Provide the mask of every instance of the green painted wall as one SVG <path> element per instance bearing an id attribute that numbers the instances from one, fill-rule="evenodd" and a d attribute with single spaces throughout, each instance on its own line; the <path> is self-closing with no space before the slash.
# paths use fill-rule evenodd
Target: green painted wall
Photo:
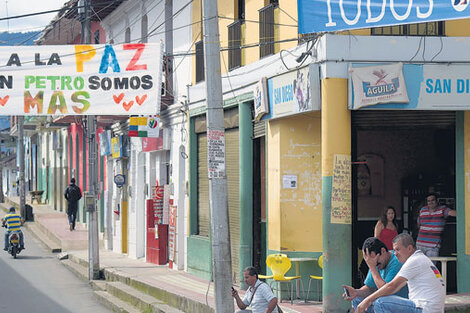
<path id="1" fill-rule="evenodd" d="M 209 238 L 200 236 L 194 236 L 194 235 L 187 238 L 188 254 L 188 273 L 196 275 L 202 278 L 212 280 L 212 261 L 211 263 L 212 255 L 211 246 Z"/>
<path id="2" fill-rule="evenodd" d="M 466 208 L 469 204 L 465 204 L 465 176 L 469 166 L 470 161 L 467 153 L 467 160 L 465 157 L 465 151 L 468 151 L 470 147 L 469 137 L 470 137 L 470 112 L 457 112 L 456 115 L 456 197 L 457 219 L 457 289 L 458 293 L 466 293 L 470 292 L 470 279 L 464 279 L 464 277 L 470 277 L 470 255 L 466 253 L 466 246 L 470 243 L 466 242 L 470 239 L 466 237 L 466 213 L 468 213 L 468 208 Z"/>
<path id="3" fill-rule="evenodd" d="M 240 235 L 239 258 L 239 268 L 238 273 L 239 279 L 242 283 L 243 288 L 247 287 L 244 281 L 243 270 L 247 267 L 252 265 L 253 255 L 253 142 L 252 138 L 253 134 L 252 115 L 251 110 L 253 103 L 251 102 L 240 103 L 239 110 L 239 163 L 240 167 L 239 182 L 239 197 L 240 209 L 239 213 L 240 221 Z"/>
<path id="4" fill-rule="evenodd" d="M 190 119 L 189 136 L 189 203 L 189 235 L 197 234 L 197 176 L 197 136 L 195 132 L 195 123 L 194 119 Z M 188 261 L 189 263 L 189 256 Z"/>

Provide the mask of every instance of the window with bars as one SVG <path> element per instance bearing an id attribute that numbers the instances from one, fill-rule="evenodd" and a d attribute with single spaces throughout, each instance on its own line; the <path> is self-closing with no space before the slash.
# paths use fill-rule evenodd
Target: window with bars
<path id="1" fill-rule="evenodd" d="M 204 72 L 204 54 L 203 41 L 201 40 L 195 44 L 196 62 L 196 83 L 204 80 L 205 79 Z"/>
<path id="2" fill-rule="evenodd" d="M 401 25 L 371 28 L 371 35 L 384 36 L 440 36 L 444 36 L 444 22 L 440 21 L 441 22 L 432 22 L 413 24 Z"/>
<path id="3" fill-rule="evenodd" d="M 228 26 L 228 45 L 229 43 L 228 58 L 229 59 L 228 64 L 229 70 L 236 68 L 241 66 L 241 30 L 242 20 L 238 20 Z"/>
<path id="4" fill-rule="evenodd" d="M 259 40 L 260 44 L 260 58 L 274 54 L 274 10 L 277 6 L 276 3 L 270 3 L 265 7 L 259 10 L 259 32 L 260 36 Z"/>

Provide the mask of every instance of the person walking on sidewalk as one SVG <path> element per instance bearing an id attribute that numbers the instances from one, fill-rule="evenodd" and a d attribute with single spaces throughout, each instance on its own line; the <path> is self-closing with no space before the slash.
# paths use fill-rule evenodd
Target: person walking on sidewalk
<path id="1" fill-rule="evenodd" d="M 70 184 L 66 189 L 64 193 L 65 198 L 68 202 L 67 212 L 70 230 L 71 231 L 75 229 L 75 225 L 77 212 L 78 208 L 78 201 L 82 198 L 82 194 L 80 188 L 76 185 L 75 184 L 75 178 L 72 178 Z"/>
<path id="2" fill-rule="evenodd" d="M 244 269 L 244 277 L 245 283 L 249 286 L 242 301 L 237 291 L 232 286 L 232 296 L 235 298 L 237 305 L 241 310 L 236 313 L 265 313 L 278 312 L 277 299 L 268 285 L 258 279 L 258 273 L 255 267 L 250 266 Z M 250 305 L 251 310 L 244 310 Z"/>
<path id="3" fill-rule="evenodd" d="M 19 236 L 20 249 L 22 250 L 25 249 L 24 244 L 24 237 L 22 232 L 20 228 L 24 223 L 24 221 L 21 217 L 20 214 L 16 213 L 15 207 L 11 207 L 8 214 L 2 219 L 2 224 L 6 226 L 7 227 L 7 231 L 5 232 L 4 239 L 4 250 L 8 252 L 9 242 L 9 236 L 11 232 L 17 232 Z"/>

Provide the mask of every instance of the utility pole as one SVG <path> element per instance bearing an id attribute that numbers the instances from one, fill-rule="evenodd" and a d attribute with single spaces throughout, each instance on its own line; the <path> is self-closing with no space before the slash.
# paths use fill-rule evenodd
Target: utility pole
<path id="1" fill-rule="evenodd" d="M 205 72 L 207 103 L 207 126 L 208 160 L 209 191 L 210 201 L 212 247 L 213 270 L 215 286 L 216 313 L 234 313 L 233 299 L 231 295 L 232 279 L 232 274 L 228 205 L 227 184 L 225 160 L 225 141 L 224 118 L 221 75 L 220 53 L 217 0 L 203 0 L 203 27 Z"/>
<path id="2" fill-rule="evenodd" d="M 87 130 L 88 147 L 89 185 L 89 189 L 85 197 L 85 205 L 88 212 L 88 247 L 89 253 L 88 257 L 89 265 L 89 280 L 94 280 L 99 279 L 99 241 L 98 226 L 97 203 L 97 173 L 96 134 L 96 117 L 92 115 L 88 115 L 86 124 Z M 78 3 L 85 5 L 84 9 L 82 23 L 82 43 L 87 44 L 91 44 L 91 31 L 90 12 L 91 0 L 82 0 Z"/>
<path id="3" fill-rule="evenodd" d="M 25 157 L 24 134 L 24 116 L 17 116 L 18 137 L 18 141 L 19 173 L 19 185 L 20 207 L 20 215 L 24 218 L 26 218 L 25 203 Z"/>

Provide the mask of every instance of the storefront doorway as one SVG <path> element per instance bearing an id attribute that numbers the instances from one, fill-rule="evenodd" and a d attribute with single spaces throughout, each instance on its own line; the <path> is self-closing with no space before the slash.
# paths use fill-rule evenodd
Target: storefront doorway
<path id="1" fill-rule="evenodd" d="M 360 251 L 363 242 L 366 238 L 374 235 L 374 228 L 385 207 L 392 206 L 396 209 L 399 232 L 409 232 L 415 239 L 418 233 L 417 217 L 428 193 L 436 193 L 440 202 L 455 210 L 455 112 L 441 111 L 400 111 L 370 110 L 370 111 L 352 111 L 353 207 L 353 280 L 357 287 L 361 285 L 363 276 L 359 269 L 362 255 Z M 442 239 L 441 255 L 449 256 L 456 253 L 456 227 L 455 218 L 448 218 Z M 448 267 L 448 291 L 456 291 L 455 274 L 455 266 Z"/>

